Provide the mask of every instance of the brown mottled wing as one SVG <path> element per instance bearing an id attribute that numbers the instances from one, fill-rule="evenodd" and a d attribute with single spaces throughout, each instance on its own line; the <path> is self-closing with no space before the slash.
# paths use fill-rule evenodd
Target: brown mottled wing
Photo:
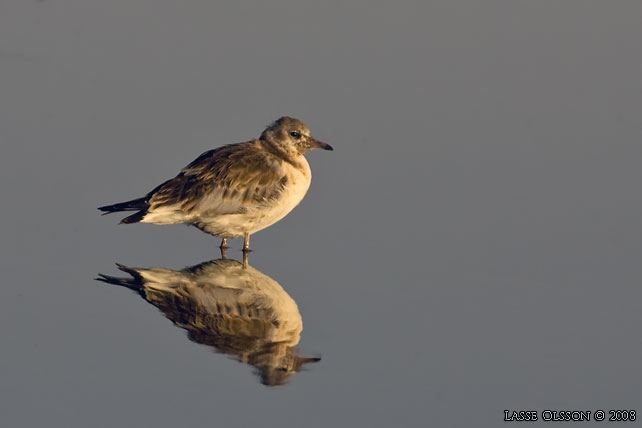
<path id="1" fill-rule="evenodd" d="M 230 214 L 244 212 L 248 207 L 261 204 L 279 197 L 287 181 L 287 177 L 280 160 L 256 147 L 254 141 L 249 142 L 229 145 L 205 152 L 183 169 L 177 176 L 150 192 L 150 211 L 166 208 L 181 211 L 188 214 L 206 211 L 210 214 Z"/>

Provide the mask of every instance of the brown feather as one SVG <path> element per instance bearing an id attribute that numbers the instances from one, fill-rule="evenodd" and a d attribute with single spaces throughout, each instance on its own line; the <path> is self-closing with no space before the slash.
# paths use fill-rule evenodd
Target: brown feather
<path id="1" fill-rule="evenodd" d="M 280 166 L 283 160 L 262 149 L 257 139 L 248 142 L 225 146 L 205 152 L 187 166 L 174 178 L 155 189 L 149 200 L 151 211 L 161 206 L 178 205 L 185 213 L 190 213 L 204 196 L 216 190 L 222 190 L 222 200 L 240 199 L 241 204 L 258 204 L 265 200 L 277 198 L 288 180 Z M 243 208 L 239 206 L 237 212 L 241 212 Z"/>

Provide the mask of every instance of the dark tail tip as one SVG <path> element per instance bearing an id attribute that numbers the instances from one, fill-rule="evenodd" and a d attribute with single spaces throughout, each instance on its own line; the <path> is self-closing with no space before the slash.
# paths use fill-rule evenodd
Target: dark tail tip
<path id="1" fill-rule="evenodd" d="M 132 274 L 133 278 L 121 278 L 109 275 L 99 273 L 95 280 L 110 284 L 122 286 L 130 289 L 137 292 L 139 294 L 144 297 L 144 293 L 141 278 L 139 274 L 134 275 L 130 272 L 126 272 Z"/>
<path id="2" fill-rule="evenodd" d="M 144 196 L 143 198 L 140 198 L 124 202 L 98 207 L 98 210 L 109 213 L 111 212 L 124 211 L 133 211 L 144 210 L 149 206 Z"/>
<path id="3" fill-rule="evenodd" d="M 144 217 L 146 213 L 144 211 L 140 211 L 136 213 L 127 217 L 126 217 L 120 221 L 120 224 L 128 224 L 137 223 L 141 221 Z"/>

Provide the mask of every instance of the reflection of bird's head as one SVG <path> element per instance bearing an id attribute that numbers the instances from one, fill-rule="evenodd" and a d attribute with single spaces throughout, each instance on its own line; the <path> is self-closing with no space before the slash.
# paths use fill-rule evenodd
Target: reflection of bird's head
<path id="1" fill-rule="evenodd" d="M 319 357 L 299 357 L 297 349 L 282 343 L 273 343 L 266 346 L 263 352 L 258 352 L 250 356 L 248 362 L 252 365 L 256 367 L 256 371 L 261 379 L 261 383 L 265 385 L 272 386 L 282 385 L 288 382 L 290 376 L 302 370 L 304 364 L 321 361 Z"/>
<path id="2" fill-rule="evenodd" d="M 311 136 L 308 127 L 299 120 L 288 116 L 283 116 L 268 126 L 260 136 L 260 140 L 264 141 L 291 156 L 295 156 L 302 155 L 311 150 L 318 149 L 333 150 L 332 146 L 317 139 Z"/>
<path id="3" fill-rule="evenodd" d="M 105 282 L 125 286 L 136 291 L 150 303 L 157 307 L 176 325 L 186 330 L 191 341 L 212 347 L 216 352 L 226 354 L 255 367 L 264 385 L 283 385 L 292 374 L 301 370 L 305 363 L 319 361 L 319 358 L 300 357 L 295 346 L 299 341 L 302 324 L 301 316 L 296 303 L 276 281 L 252 267 L 232 259 L 218 259 L 178 271 L 164 268 L 134 268 L 118 265 L 119 269 L 130 274 L 134 278 L 117 278 L 101 274 L 99 279 Z"/>

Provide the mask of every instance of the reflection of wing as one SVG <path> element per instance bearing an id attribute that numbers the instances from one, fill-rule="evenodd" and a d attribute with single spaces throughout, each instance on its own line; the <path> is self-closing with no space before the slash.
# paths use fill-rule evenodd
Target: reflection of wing
<path id="1" fill-rule="evenodd" d="M 128 287 L 136 290 L 149 302 L 160 309 L 169 320 L 188 331 L 189 340 L 214 347 L 216 351 L 236 356 L 240 360 L 256 367 L 264 383 L 272 385 L 285 383 L 290 375 L 300 370 L 304 363 L 319 360 L 300 357 L 293 347 L 298 343 L 302 326 L 302 320 L 296 303 L 277 282 L 253 268 L 234 260 L 220 259 L 177 271 L 163 268 L 141 269 L 118 265 L 120 269 L 132 275 L 133 279 L 117 278 L 101 275 L 103 281 Z"/>
<path id="2" fill-rule="evenodd" d="M 196 207 L 213 215 L 239 213 L 250 206 L 260 204 L 267 200 L 278 198 L 287 182 L 287 177 L 281 160 L 264 151 L 257 150 L 255 141 L 224 146 L 204 153 L 187 166 L 174 178 L 162 184 L 147 196 L 150 205 L 148 213 L 178 209 L 187 214 L 191 213 Z"/>

